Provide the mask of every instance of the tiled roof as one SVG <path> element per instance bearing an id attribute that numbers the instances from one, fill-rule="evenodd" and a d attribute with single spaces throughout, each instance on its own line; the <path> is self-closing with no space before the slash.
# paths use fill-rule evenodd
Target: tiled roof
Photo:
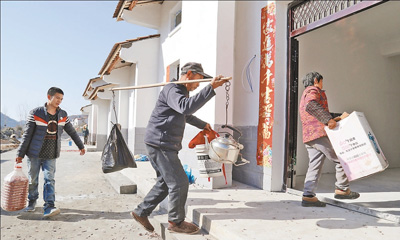
<path id="1" fill-rule="evenodd" d="M 124 9 L 130 11 L 137 5 L 152 3 L 157 3 L 157 2 L 161 4 L 165 1 L 163 0 L 119 0 L 119 1 L 116 8 L 114 12 L 113 18 L 117 18 L 117 21 L 123 20 L 121 17 L 122 12 Z"/>
<path id="2" fill-rule="evenodd" d="M 95 78 L 90 79 L 83 94 L 83 98 L 84 97 L 88 100 L 93 100 L 97 99 L 97 94 L 98 92 L 102 92 L 105 90 L 104 89 L 113 87 L 119 84 L 109 83 L 105 82 L 102 77 L 97 77 Z"/>
<path id="3" fill-rule="evenodd" d="M 110 88 L 115 86 L 118 84 L 110 83 L 106 83 L 106 84 L 96 87 L 90 96 L 89 95 L 89 100 L 96 100 L 97 98 L 97 93 L 100 92 L 104 92 L 104 89 Z"/>
<path id="4" fill-rule="evenodd" d="M 86 87 L 82 96 L 84 97 L 88 95 L 88 92 L 93 90 L 92 85 L 91 87 L 92 83 L 93 83 L 97 81 L 103 79 L 100 77 L 96 77 L 91 79 L 90 79 Z"/>
<path id="5" fill-rule="evenodd" d="M 116 62 L 120 59 L 119 57 L 119 53 L 122 47 L 127 46 L 125 47 L 130 47 L 130 45 L 134 42 L 135 42 L 152 38 L 155 38 L 160 37 L 160 34 L 156 34 L 147 36 L 141 37 L 139 37 L 135 39 L 127 40 L 123 42 L 115 43 L 108 56 L 99 73 L 97 73 L 101 76 L 110 74 L 110 72 L 114 69 Z"/>

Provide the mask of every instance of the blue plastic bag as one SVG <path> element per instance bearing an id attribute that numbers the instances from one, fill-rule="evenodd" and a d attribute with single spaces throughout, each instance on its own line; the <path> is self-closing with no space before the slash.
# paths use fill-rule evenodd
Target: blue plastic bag
<path id="1" fill-rule="evenodd" d="M 192 169 L 187 166 L 189 165 L 184 164 L 186 165 L 183 165 L 184 170 L 187 176 L 188 176 L 189 184 L 191 184 L 195 183 L 195 178 L 193 174 L 192 173 Z"/>
<path id="2" fill-rule="evenodd" d="M 148 156 L 146 155 L 140 154 L 136 154 L 138 155 L 134 155 L 135 162 L 136 161 L 149 161 Z"/>

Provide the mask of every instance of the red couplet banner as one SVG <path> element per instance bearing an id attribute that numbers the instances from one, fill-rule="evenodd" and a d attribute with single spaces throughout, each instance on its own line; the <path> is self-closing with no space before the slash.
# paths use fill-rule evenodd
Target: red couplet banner
<path id="1" fill-rule="evenodd" d="M 261 44 L 260 77 L 259 109 L 258 133 L 257 142 L 257 165 L 271 167 L 272 165 L 272 139 L 274 115 L 274 92 L 275 70 L 275 53 L 276 13 L 276 5 L 274 1 L 270 1 L 266 7 L 262 9 L 261 24 Z"/>

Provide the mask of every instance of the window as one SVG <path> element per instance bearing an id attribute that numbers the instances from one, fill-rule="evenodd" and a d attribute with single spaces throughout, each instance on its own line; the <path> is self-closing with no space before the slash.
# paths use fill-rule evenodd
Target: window
<path id="1" fill-rule="evenodd" d="M 178 2 L 170 11 L 170 31 L 173 32 L 177 30 L 180 25 L 182 21 L 182 2 Z"/>
<path id="2" fill-rule="evenodd" d="M 166 82 L 170 82 L 171 80 L 175 78 L 175 79 L 179 80 L 180 76 L 180 61 L 178 60 L 173 63 L 167 66 L 166 73 Z"/>
<path id="3" fill-rule="evenodd" d="M 178 26 L 181 22 L 182 12 L 182 10 L 178 10 L 180 11 L 176 12 L 175 17 L 174 28 Z"/>

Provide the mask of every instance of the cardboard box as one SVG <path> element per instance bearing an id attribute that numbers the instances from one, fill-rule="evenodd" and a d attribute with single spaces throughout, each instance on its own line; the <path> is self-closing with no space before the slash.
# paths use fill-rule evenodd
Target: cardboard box
<path id="1" fill-rule="evenodd" d="M 343 120 L 339 121 L 335 129 L 331 129 L 325 127 L 326 132 L 349 180 L 352 181 L 385 170 L 389 165 L 380 147 L 378 142 L 363 113 L 361 112 L 353 112 L 348 117 Z"/>

